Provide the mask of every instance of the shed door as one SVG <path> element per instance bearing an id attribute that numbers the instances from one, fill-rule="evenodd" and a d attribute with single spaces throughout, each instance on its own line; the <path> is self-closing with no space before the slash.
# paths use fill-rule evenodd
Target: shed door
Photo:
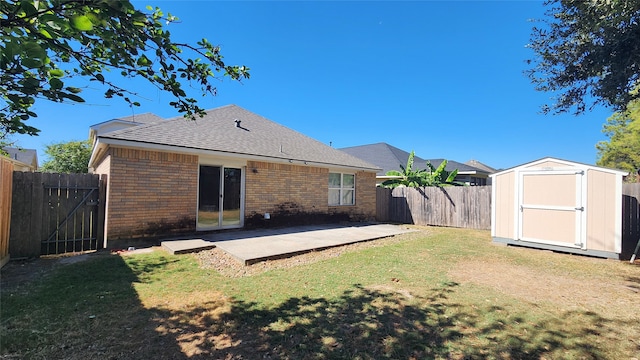
<path id="1" fill-rule="evenodd" d="M 519 194 L 518 239 L 522 240 L 559 246 L 578 248 L 584 246 L 583 235 L 583 226 L 586 202 L 584 198 L 583 189 L 586 178 L 583 171 L 546 171 L 520 172 Z"/>

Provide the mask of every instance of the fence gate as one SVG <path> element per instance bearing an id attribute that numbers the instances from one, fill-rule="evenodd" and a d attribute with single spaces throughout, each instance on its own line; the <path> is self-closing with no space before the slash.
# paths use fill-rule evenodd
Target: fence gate
<path id="1" fill-rule="evenodd" d="M 101 201 L 102 185 L 99 175 L 85 174 L 16 173 L 14 175 L 12 222 L 11 229 L 10 252 L 12 257 L 24 257 L 96 250 L 102 247 L 103 205 L 105 201 Z"/>

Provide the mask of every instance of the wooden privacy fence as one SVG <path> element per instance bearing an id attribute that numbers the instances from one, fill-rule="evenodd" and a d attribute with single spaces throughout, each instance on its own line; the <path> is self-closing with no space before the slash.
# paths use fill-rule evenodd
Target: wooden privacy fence
<path id="1" fill-rule="evenodd" d="M 395 189 L 377 188 L 377 220 L 420 225 L 428 225 L 480 229 L 491 229 L 491 186 L 465 186 L 463 187 L 435 187 L 413 188 L 400 187 Z"/>
<path id="2" fill-rule="evenodd" d="M 640 238 L 640 183 L 636 183 L 632 184 L 623 184 L 622 191 L 623 195 L 622 224 L 622 234 L 623 254 L 631 254 Z"/>
<path id="3" fill-rule="evenodd" d="M 9 259 L 9 242 L 11 218 L 12 196 L 12 185 L 13 163 L 9 160 L 3 157 L 0 157 L 0 267 L 4 266 Z"/>
<path id="4" fill-rule="evenodd" d="M 97 174 L 63 174 L 14 172 L 13 177 L 13 201 L 9 250 L 12 257 L 35 257 L 43 255 L 102 249 L 103 241 L 104 209 L 104 183 Z"/>

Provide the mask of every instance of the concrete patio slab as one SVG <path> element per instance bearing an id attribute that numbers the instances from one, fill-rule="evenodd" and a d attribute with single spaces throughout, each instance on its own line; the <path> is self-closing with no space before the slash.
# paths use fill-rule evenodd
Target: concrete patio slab
<path id="1" fill-rule="evenodd" d="M 180 240 L 162 241 L 161 246 L 167 251 L 172 254 L 178 254 L 194 252 L 211 249 L 217 246 L 214 243 L 200 239 L 191 239 L 187 240 Z"/>
<path id="2" fill-rule="evenodd" d="M 310 251 L 387 237 L 413 231 L 405 226 L 385 224 L 371 224 L 343 225 L 329 224 L 325 225 L 302 226 L 287 228 L 250 230 L 246 231 L 222 232 L 204 235 L 199 239 L 163 241 L 162 246 L 167 249 L 173 249 L 174 253 L 180 253 L 204 250 L 204 246 L 218 247 L 247 265 L 273 258 L 280 258 Z"/>

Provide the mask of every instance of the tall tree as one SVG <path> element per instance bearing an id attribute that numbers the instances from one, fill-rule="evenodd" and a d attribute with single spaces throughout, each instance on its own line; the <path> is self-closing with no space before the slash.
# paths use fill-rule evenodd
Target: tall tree
<path id="1" fill-rule="evenodd" d="M 204 113 L 194 98 L 188 95 L 180 81 L 187 81 L 192 86 L 198 86 L 203 94 L 216 95 L 214 81 L 226 75 L 235 80 L 250 77 L 246 66 L 233 66 L 225 64 L 219 48 L 203 39 L 195 44 L 174 42 L 165 26 L 177 20 L 173 15 L 164 13 L 158 8 L 147 7 L 146 12 L 135 9 L 129 0 L 2 0 L 0 7 L 0 136 L 13 133 L 35 135 L 40 131 L 24 122 L 38 115 L 31 109 L 38 98 L 58 102 L 83 102 L 80 88 L 71 85 L 70 78 L 78 77 L 103 84 L 106 98 L 119 97 L 134 107 L 139 105 L 122 81 L 132 77 L 142 78 L 161 90 L 168 92 L 174 97 L 170 104 L 186 117 L 193 118 Z"/>
<path id="2" fill-rule="evenodd" d="M 91 155 L 91 140 L 83 141 L 72 141 L 53 144 L 46 146 L 45 152 L 49 159 L 43 163 L 41 170 L 44 172 L 67 173 L 87 173 L 89 162 Z"/>
<path id="3" fill-rule="evenodd" d="M 621 169 L 627 171 L 632 175 L 630 178 L 637 179 L 636 173 L 640 167 L 640 101 L 632 101 L 625 111 L 617 112 L 607 119 L 607 123 L 603 127 L 603 131 L 609 139 L 608 141 L 601 141 L 596 146 L 598 153 L 597 165 L 608 167 Z"/>
<path id="4" fill-rule="evenodd" d="M 547 113 L 571 112 L 579 114 L 598 105 L 610 106 L 621 112 L 632 99 L 638 98 L 638 93 L 630 92 L 639 85 L 640 75 L 640 0 L 547 0 L 544 5 L 548 7 L 545 13 L 546 18 L 541 21 L 542 25 L 533 28 L 529 46 L 535 53 L 535 58 L 528 61 L 535 66 L 526 72 L 538 90 L 558 93 L 554 104 L 544 106 L 543 111 Z"/>

